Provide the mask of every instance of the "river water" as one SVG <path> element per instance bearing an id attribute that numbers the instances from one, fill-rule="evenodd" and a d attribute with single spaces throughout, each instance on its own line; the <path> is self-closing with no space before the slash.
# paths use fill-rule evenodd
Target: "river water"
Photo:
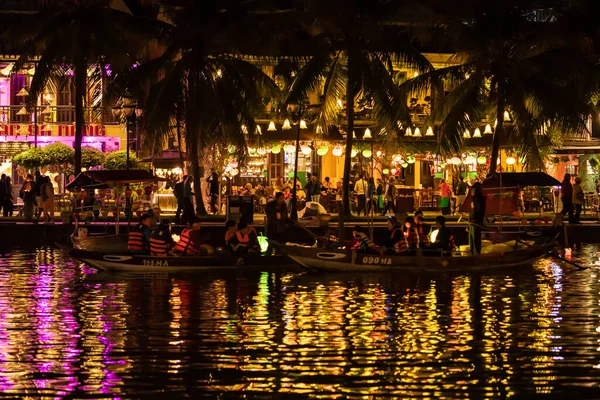
<path id="1" fill-rule="evenodd" d="M 187 395 L 194 398 L 391 398 L 464 398 L 547 397 L 600 398 L 600 286 L 597 247 L 588 246 L 575 253 L 573 259 L 593 267 L 582 272 L 547 259 L 521 270 L 491 275 L 324 275 L 267 271 L 193 276 L 108 275 L 97 273 L 51 248 L 16 250 L 0 259 L 0 392 L 14 396 L 133 397 Z"/>

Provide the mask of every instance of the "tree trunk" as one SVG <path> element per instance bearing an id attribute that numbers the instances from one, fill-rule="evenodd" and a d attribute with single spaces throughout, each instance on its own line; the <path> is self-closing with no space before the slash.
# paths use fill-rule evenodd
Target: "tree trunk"
<path id="1" fill-rule="evenodd" d="M 85 63 L 80 63 L 75 66 L 75 116 L 76 122 L 75 127 L 74 150 L 74 173 L 76 177 L 81 172 L 82 146 L 82 141 L 84 130 L 84 99 L 86 91 L 86 83 L 87 71 Z"/>
<path id="2" fill-rule="evenodd" d="M 354 109 L 353 105 L 354 99 L 354 88 L 351 73 L 351 61 L 348 57 L 348 81 L 346 91 L 347 131 L 346 136 L 346 149 L 344 161 L 343 186 L 342 209 L 339 213 L 339 222 L 338 220 L 339 229 L 338 233 L 341 245 L 343 245 L 345 241 L 345 231 L 345 217 L 351 216 L 350 207 L 350 201 L 349 184 L 351 164 L 351 157 L 353 140 L 354 118 Z"/>
<path id="3" fill-rule="evenodd" d="M 497 172 L 498 162 L 497 162 L 499 154 L 501 142 L 505 135 L 504 124 L 503 126 L 504 120 L 505 102 L 504 95 L 500 84 L 498 88 L 497 113 L 497 125 L 494 134 L 490 165 L 489 176 Z"/>

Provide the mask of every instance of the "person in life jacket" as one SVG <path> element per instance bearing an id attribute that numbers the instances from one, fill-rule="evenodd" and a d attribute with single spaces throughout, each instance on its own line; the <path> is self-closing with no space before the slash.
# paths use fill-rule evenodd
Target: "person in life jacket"
<path id="1" fill-rule="evenodd" d="M 406 242 L 408 249 L 409 254 L 415 254 L 416 250 L 420 245 L 419 239 L 419 235 L 415 223 L 414 218 L 409 216 L 405 220 L 403 228 L 403 232 Z"/>
<path id="2" fill-rule="evenodd" d="M 235 252 L 236 248 L 236 241 L 237 223 L 232 220 L 228 220 L 225 225 L 226 229 L 225 236 L 225 248 L 231 252 Z"/>
<path id="3" fill-rule="evenodd" d="M 147 254 L 149 250 L 151 235 L 150 227 L 152 223 L 152 219 L 150 215 L 144 213 L 140 218 L 139 223 L 130 230 L 128 238 L 128 251 L 135 254 Z"/>
<path id="4" fill-rule="evenodd" d="M 436 227 L 438 231 L 435 241 L 431 246 L 441 251 L 443 256 L 451 256 L 454 249 L 456 247 L 454 239 L 449 230 L 446 226 L 446 219 L 442 216 L 438 216 L 436 219 Z"/>
<path id="5" fill-rule="evenodd" d="M 354 230 L 354 236 L 357 243 L 351 249 L 358 252 L 366 254 L 381 254 L 379 247 L 373 243 L 369 237 L 363 230 L 360 226 L 356 226 Z"/>
<path id="6" fill-rule="evenodd" d="M 391 216 L 388 219 L 387 225 L 389 234 L 389 236 L 385 243 L 385 253 L 398 254 L 408 252 L 408 248 L 406 240 L 401 226 L 395 217 Z"/>
<path id="7" fill-rule="evenodd" d="M 235 237 L 232 241 L 235 249 L 234 252 L 236 254 L 245 254 L 249 252 L 254 252 L 259 251 L 260 247 L 258 241 L 257 235 L 255 230 L 244 221 L 240 221 L 237 226 L 237 231 Z"/>
<path id="8" fill-rule="evenodd" d="M 164 257 L 168 256 L 169 249 L 173 243 L 173 240 L 171 236 L 170 221 L 166 220 L 163 220 L 154 231 L 151 236 L 150 241 L 150 255 Z"/>
<path id="9" fill-rule="evenodd" d="M 189 220 L 189 227 L 185 228 L 181 233 L 179 242 L 176 243 L 173 250 L 177 253 L 184 255 L 196 255 L 204 253 L 200 234 L 201 224 L 201 219 L 194 217 Z"/>

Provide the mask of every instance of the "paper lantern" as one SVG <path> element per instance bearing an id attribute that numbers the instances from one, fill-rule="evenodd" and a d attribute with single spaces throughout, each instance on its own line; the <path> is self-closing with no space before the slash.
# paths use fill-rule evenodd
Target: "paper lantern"
<path id="1" fill-rule="evenodd" d="M 279 145 L 275 145 L 271 148 L 271 152 L 274 154 L 279 154 L 281 151 L 281 146 Z"/>
<path id="2" fill-rule="evenodd" d="M 239 170 L 235 168 L 231 170 L 230 173 L 233 176 L 237 176 L 239 174 Z"/>
<path id="3" fill-rule="evenodd" d="M 300 123 L 300 129 L 308 129 L 307 124 L 305 120 L 301 120 Z"/>
<path id="4" fill-rule="evenodd" d="M 363 139 L 372 139 L 372 137 L 371 132 L 369 128 L 366 128 L 363 136 Z"/>
<path id="5" fill-rule="evenodd" d="M 366 149 L 362 151 L 362 153 L 363 157 L 367 158 L 371 158 L 372 154 L 372 151 L 368 149 Z"/>
<path id="6" fill-rule="evenodd" d="M 461 164 L 461 159 L 457 157 L 454 157 L 450 159 L 450 163 L 453 165 L 457 165 Z"/>
<path id="7" fill-rule="evenodd" d="M 307 156 L 311 154 L 312 152 L 312 148 L 310 146 L 306 145 L 302 145 L 301 148 L 302 153 Z"/>
<path id="8" fill-rule="evenodd" d="M 389 174 L 389 170 L 388 168 L 384 168 L 382 171 L 383 174 L 385 175 Z"/>
<path id="9" fill-rule="evenodd" d="M 475 157 L 473 156 L 467 156 L 464 161 L 465 164 L 470 164 L 468 165 L 474 164 L 472 165 L 476 164 L 477 161 Z"/>
<path id="10" fill-rule="evenodd" d="M 377 158 L 378 157 L 381 157 L 383 154 L 384 153 L 380 150 L 379 149 L 376 153 Z"/>
<path id="11" fill-rule="evenodd" d="M 409 164 L 414 164 L 416 160 L 414 156 L 408 156 L 406 162 Z"/>
<path id="12" fill-rule="evenodd" d="M 336 145 L 332 151 L 332 154 L 337 157 L 341 156 L 343 152 L 343 151 L 342 147 L 338 145 L 337 147 Z"/>
<path id="13" fill-rule="evenodd" d="M 414 132 L 413 137 L 422 137 L 421 132 L 419 127 L 416 127 Z"/>
<path id="14" fill-rule="evenodd" d="M 412 131 L 411 127 L 408 127 L 405 132 L 405 136 L 408 137 L 412 136 Z"/>
<path id="15" fill-rule="evenodd" d="M 270 131 L 277 131 L 277 129 L 274 121 L 270 121 L 269 125 L 267 130 Z"/>
<path id="16" fill-rule="evenodd" d="M 257 149 L 252 147 L 249 147 L 248 150 L 249 154 L 253 155 L 254 154 L 256 153 Z"/>
<path id="17" fill-rule="evenodd" d="M 430 126 L 429 126 L 426 131 L 425 137 L 426 136 L 430 136 L 428 137 L 434 136 L 433 128 Z"/>
<path id="18" fill-rule="evenodd" d="M 487 160 L 485 156 L 482 155 L 477 158 L 477 163 L 481 165 L 486 164 Z"/>
<path id="19" fill-rule="evenodd" d="M 295 145 L 288 145 L 285 149 L 286 152 L 292 154 L 290 153 L 294 153 L 296 152 L 296 148 Z"/>
<path id="20" fill-rule="evenodd" d="M 393 176 L 394 175 L 397 173 L 397 169 L 393 168 L 392 168 L 391 172 Z"/>
<path id="21" fill-rule="evenodd" d="M 506 158 L 506 164 L 509 165 L 514 165 L 516 163 L 516 159 L 514 157 L 510 156 L 511 157 Z"/>
<path id="22" fill-rule="evenodd" d="M 267 152 L 265 148 L 262 147 L 257 149 L 257 154 L 260 155 L 265 155 Z"/>
<path id="23" fill-rule="evenodd" d="M 320 156 L 324 156 L 326 155 L 328 151 L 328 147 L 326 146 L 322 146 L 318 149 L 317 150 L 317 154 Z"/>
<path id="24" fill-rule="evenodd" d="M 357 156 L 356 155 L 358 154 L 358 151 L 355 149 L 352 149 L 351 153 L 351 157 L 353 158 Z"/>
<path id="25" fill-rule="evenodd" d="M 482 137 L 481 132 L 479 128 L 476 128 L 473 135 L 473 138 L 480 138 Z"/>
<path id="26" fill-rule="evenodd" d="M 409 164 L 406 162 L 405 162 L 401 164 L 402 168 L 407 168 Z"/>
<path id="27" fill-rule="evenodd" d="M 285 119 L 285 120 L 282 127 L 283 130 L 289 130 L 291 129 L 291 125 L 289 119 Z"/>
<path id="28" fill-rule="evenodd" d="M 470 131 L 467 129 L 466 129 L 463 134 L 463 138 L 468 139 L 472 138 L 471 137 Z"/>
<path id="29" fill-rule="evenodd" d="M 493 132 L 490 124 L 487 124 L 483 133 L 486 134 L 493 134 Z"/>

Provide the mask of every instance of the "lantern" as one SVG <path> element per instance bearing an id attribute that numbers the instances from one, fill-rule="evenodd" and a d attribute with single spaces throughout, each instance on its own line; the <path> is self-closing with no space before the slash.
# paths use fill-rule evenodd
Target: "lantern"
<path id="1" fill-rule="evenodd" d="M 317 150 L 317 154 L 320 156 L 325 156 L 329 150 L 327 146 L 322 146 Z"/>
<path id="2" fill-rule="evenodd" d="M 383 174 L 385 175 L 389 174 L 389 170 L 388 168 L 384 168 L 382 171 Z"/>
<path id="3" fill-rule="evenodd" d="M 352 149 L 351 153 L 351 157 L 353 158 L 357 156 L 356 155 L 358 154 L 358 151 L 355 149 Z"/>
<path id="4" fill-rule="evenodd" d="M 279 145 L 274 145 L 271 149 L 272 154 L 279 154 L 281 151 L 281 146 Z"/>
<path id="5" fill-rule="evenodd" d="M 286 152 L 292 154 L 290 153 L 295 153 L 296 151 L 296 147 L 293 145 L 288 145 L 285 149 Z"/>
<path id="6" fill-rule="evenodd" d="M 481 165 L 486 164 L 486 160 L 487 161 L 485 156 L 482 155 L 477 158 L 477 163 Z"/>
<path id="7" fill-rule="evenodd" d="M 302 153 L 307 156 L 311 154 L 312 150 L 312 148 L 310 146 L 306 145 L 302 145 L 301 148 Z"/>
<path id="8" fill-rule="evenodd" d="M 481 138 L 482 136 L 481 137 L 481 132 L 479 128 L 477 127 L 474 132 L 473 137 L 474 138 Z"/>
<path id="9" fill-rule="evenodd" d="M 337 146 L 336 145 L 332 151 L 332 154 L 337 157 L 341 156 L 343 152 L 342 146 L 338 145 Z"/>
<path id="10" fill-rule="evenodd" d="M 270 131 L 277 131 L 277 129 L 274 121 L 270 121 L 269 125 L 267 130 Z"/>
<path id="11" fill-rule="evenodd" d="M 467 156 L 464 161 L 465 164 L 476 164 L 476 158 L 473 156 Z"/>
<path id="12" fill-rule="evenodd" d="M 516 163 L 516 159 L 513 157 L 511 156 L 506 158 L 506 164 L 509 165 L 514 165 Z"/>
<path id="13" fill-rule="evenodd" d="M 285 120 L 282 127 L 283 130 L 289 130 L 291 129 L 291 125 L 289 119 L 285 119 Z"/>
<path id="14" fill-rule="evenodd" d="M 406 162 L 409 164 L 414 164 L 416 160 L 414 156 L 408 156 Z"/>
<path id="15" fill-rule="evenodd" d="M 368 149 L 366 149 L 362 151 L 362 153 L 363 157 L 367 158 L 371 158 L 372 154 L 372 151 Z"/>
<path id="16" fill-rule="evenodd" d="M 454 157 L 450 159 L 450 163 L 453 165 L 459 165 L 461 163 L 461 159 L 457 157 Z"/>
<path id="17" fill-rule="evenodd" d="M 493 134 L 493 132 L 490 124 L 487 124 L 483 133 L 486 134 Z"/>

